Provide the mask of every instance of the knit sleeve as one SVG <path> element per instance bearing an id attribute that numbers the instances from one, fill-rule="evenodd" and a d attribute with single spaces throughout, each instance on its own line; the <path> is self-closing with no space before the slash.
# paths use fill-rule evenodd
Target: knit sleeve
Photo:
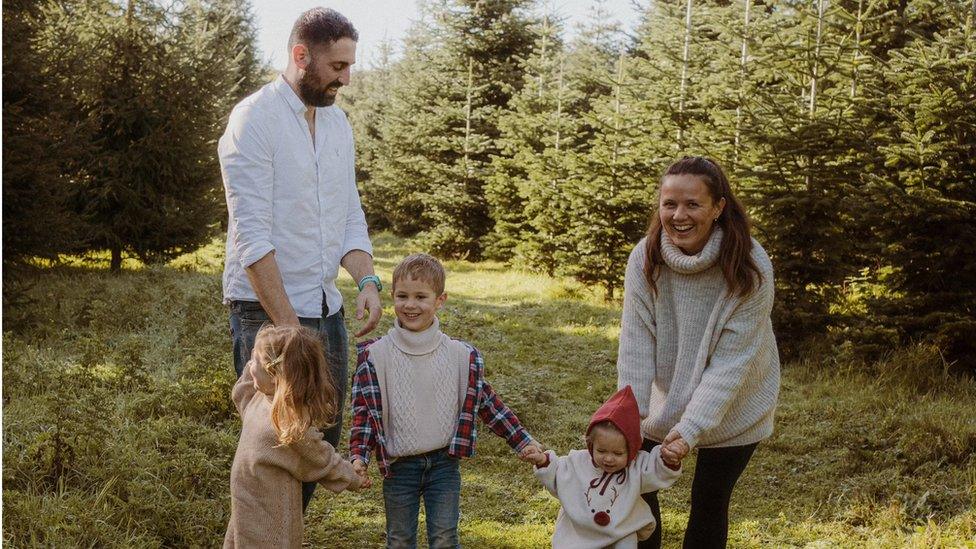
<path id="1" fill-rule="evenodd" d="M 624 282 L 624 299 L 617 361 L 618 389 L 630 385 L 638 403 L 641 418 L 647 417 L 652 383 L 655 377 L 656 333 L 652 294 L 643 271 L 647 259 L 644 244 L 645 240 L 641 240 L 631 253 L 627 264 Z"/>
<path id="2" fill-rule="evenodd" d="M 771 352 L 775 354 L 775 342 L 773 338 L 770 319 L 773 303 L 774 286 L 771 266 L 767 259 L 759 264 L 763 270 L 761 284 L 737 305 L 721 330 L 717 343 L 699 382 L 679 422 L 675 428 L 691 447 L 695 447 L 701 435 L 715 427 L 722 421 L 751 368 L 769 367 L 769 361 L 762 358 Z"/>
<path id="3" fill-rule="evenodd" d="M 232 399 L 237 409 L 239 414 L 243 417 L 244 412 L 256 392 L 252 375 L 249 367 L 245 366 L 242 375 L 239 377 L 232 390 Z"/>
<path id="4" fill-rule="evenodd" d="M 682 472 L 680 468 L 677 470 L 673 470 L 666 466 L 660 455 L 660 445 L 656 445 L 650 452 L 640 451 L 637 458 L 637 465 L 641 475 L 641 493 L 648 493 L 671 487 L 680 476 Z"/>
<path id="5" fill-rule="evenodd" d="M 295 453 L 297 460 L 284 460 L 285 467 L 292 476 L 303 482 L 317 482 L 333 492 L 340 492 L 345 489 L 353 489 L 358 488 L 360 481 L 351 464 L 337 453 L 332 445 L 323 439 L 321 431 L 311 427 L 301 440 L 287 447 Z"/>
<path id="6" fill-rule="evenodd" d="M 557 471 L 568 457 L 558 457 L 555 452 L 547 449 L 546 454 L 548 458 L 548 465 L 534 469 L 534 474 L 544 486 L 549 493 L 558 499 L 557 484 Z"/>

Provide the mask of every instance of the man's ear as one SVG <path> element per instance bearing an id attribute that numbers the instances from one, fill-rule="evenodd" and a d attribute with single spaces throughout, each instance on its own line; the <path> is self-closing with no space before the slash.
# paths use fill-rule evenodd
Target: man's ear
<path id="1" fill-rule="evenodd" d="M 306 45 L 299 43 L 291 47 L 291 58 L 295 65 L 297 67 L 302 70 L 306 70 L 311 61 L 310 51 Z"/>

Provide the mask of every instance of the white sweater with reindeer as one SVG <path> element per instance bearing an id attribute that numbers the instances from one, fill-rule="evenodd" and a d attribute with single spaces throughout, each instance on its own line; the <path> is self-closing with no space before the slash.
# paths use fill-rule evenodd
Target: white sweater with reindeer
<path id="1" fill-rule="evenodd" d="M 648 504 L 641 498 L 641 494 L 671 487 L 682 471 L 669 469 L 660 457 L 660 446 L 655 446 L 650 453 L 642 451 L 621 471 L 610 474 L 595 466 L 587 450 L 573 450 L 565 457 L 558 457 L 551 450 L 546 452 L 549 459 L 548 465 L 535 470 L 536 475 L 550 493 L 560 501 L 561 505 L 552 542 L 552 548 L 592 549 L 637 547 L 638 531 L 642 533 L 641 540 L 650 535 L 656 525 Z"/>

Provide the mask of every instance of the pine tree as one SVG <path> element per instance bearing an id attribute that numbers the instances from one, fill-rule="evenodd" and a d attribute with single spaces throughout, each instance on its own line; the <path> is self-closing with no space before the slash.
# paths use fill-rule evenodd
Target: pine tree
<path id="1" fill-rule="evenodd" d="M 441 2 L 437 15 L 444 23 L 438 27 L 449 65 L 440 69 L 455 74 L 454 97 L 448 96 L 441 107 L 454 114 L 457 160 L 445 172 L 447 179 L 432 185 L 430 197 L 430 216 L 434 226 L 425 231 L 424 240 L 427 247 L 440 255 L 455 257 L 470 255 L 475 258 L 482 254 L 486 236 L 493 229 L 485 191 L 491 179 L 490 158 L 500 153 L 497 141 L 501 134 L 497 121 L 508 108 L 509 101 L 521 85 L 518 62 L 530 54 L 534 42 L 530 28 L 532 21 L 527 9 L 533 4 L 530 0 L 453 0 Z"/>
<path id="2" fill-rule="evenodd" d="M 929 37 L 919 36 L 891 55 L 885 78 L 898 93 L 889 95 L 889 108 L 897 117 L 884 134 L 882 150 L 888 171 L 884 180 L 875 180 L 874 198 L 885 210 L 879 221 L 878 236 L 884 244 L 883 257 L 895 270 L 890 280 L 892 294 L 875 305 L 874 311 L 897 328 L 906 339 L 934 338 L 949 359 L 972 365 L 976 355 L 976 238 L 976 108 L 976 2 L 959 0 L 935 6 L 924 3 L 930 15 L 942 28 Z"/>
<path id="3" fill-rule="evenodd" d="M 613 85 L 612 94 L 606 101 L 595 104 L 591 125 L 601 128 L 589 150 L 575 157 L 567 189 L 571 211 L 567 234 L 572 251 L 556 251 L 561 271 L 585 283 L 603 285 L 605 299 L 612 299 L 617 288 L 621 285 L 628 255 L 644 229 L 650 209 L 650 195 L 645 160 L 638 154 L 635 145 L 639 137 L 638 127 L 631 112 L 633 104 L 626 102 L 624 90 L 634 85 L 627 71 L 628 57 L 621 50 L 613 75 L 608 79 Z"/>
<path id="4" fill-rule="evenodd" d="M 850 95 L 853 26 L 840 8 L 825 0 L 782 7 L 772 13 L 771 32 L 762 43 L 763 63 L 754 66 L 750 102 L 743 110 L 741 132 L 751 145 L 741 167 L 749 203 L 752 207 L 760 241 L 777 265 L 777 302 L 773 317 L 784 340 L 796 342 L 811 335 L 825 332 L 830 321 L 830 305 L 838 300 L 844 278 L 856 272 L 859 242 L 849 237 L 860 227 L 856 210 L 843 207 L 844 202 L 859 201 L 862 152 L 869 146 L 871 129 L 852 117 L 857 103 Z"/>
<path id="5" fill-rule="evenodd" d="M 484 190 L 490 175 L 490 158 L 498 153 L 498 120 L 520 83 L 517 62 L 531 51 L 532 37 L 529 31 L 528 0 L 441 0 L 423 7 L 424 17 L 416 25 L 406 43 L 404 58 L 393 71 L 390 115 L 383 126 L 382 137 L 397 154 L 397 158 L 384 159 L 378 163 L 375 178 L 378 184 L 391 190 L 391 202 L 413 215 L 414 222 L 393 226 L 404 233 L 423 229 L 422 242 L 428 250 L 446 257 L 479 256 L 492 225 Z"/>
<path id="6" fill-rule="evenodd" d="M 75 156 L 78 140 L 55 99 L 55 87 L 50 79 L 37 77 L 37 68 L 46 65 L 46 60 L 33 46 L 42 25 L 40 4 L 25 0 L 13 0 L 4 4 L 3 15 L 3 230 L 4 300 L 11 296 L 12 284 L 20 266 L 34 257 L 55 260 L 59 254 L 74 251 L 84 240 L 79 219 L 70 210 L 68 203 L 72 180 L 67 176 L 69 159 Z"/>
<path id="7" fill-rule="evenodd" d="M 500 154 L 492 158 L 492 173 L 485 191 L 493 222 L 493 231 L 489 236 L 487 254 L 498 259 L 507 260 L 553 274 L 555 266 L 552 256 L 553 235 L 541 229 L 542 217 L 558 216 L 557 205 L 552 203 L 553 194 L 549 189 L 558 188 L 560 179 L 554 162 L 559 159 L 549 151 L 559 152 L 561 139 L 570 131 L 572 123 L 562 107 L 568 96 L 563 76 L 565 53 L 561 37 L 561 21 L 547 14 L 533 29 L 537 36 L 532 54 L 522 61 L 522 88 L 509 103 L 510 108 L 499 118 L 500 137 L 498 143 Z"/>
<path id="8" fill-rule="evenodd" d="M 131 0 L 123 10 L 111 1 L 95 1 L 69 8 L 51 3 L 44 15 L 47 23 L 41 44 L 42 52 L 50 61 L 42 70 L 42 76 L 56 82 L 60 95 L 56 100 L 65 106 L 85 138 L 73 189 L 73 204 L 87 225 L 88 249 L 110 249 L 112 270 L 119 270 L 124 252 L 150 262 L 164 260 L 205 243 L 215 231 L 221 206 L 220 184 L 214 149 L 220 126 L 234 98 L 238 67 L 235 60 L 217 57 L 228 50 L 219 41 L 220 27 L 209 20 L 209 13 L 194 4 L 179 12 Z"/>
<path id="9" fill-rule="evenodd" d="M 376 175 L 382 161 L 397 154 L 383 138 L 384 125 L 391 114 L 391 91 L 393 79 L 393 45 L 388 41 L 380 45 L 379 58 L 370 69 L 355 72 L 348 90 L 340 95 L 340 104 L 347 113 L 355 134 L 357 180 L 368 223 L 372 230 L 397 229 L 404 230 L 400 218 L 409 219 L 414 212 L 403 212 L 400 208 L 401 200 L 391 200 L 397 190 L 383 183 L 389 183 Z"/>

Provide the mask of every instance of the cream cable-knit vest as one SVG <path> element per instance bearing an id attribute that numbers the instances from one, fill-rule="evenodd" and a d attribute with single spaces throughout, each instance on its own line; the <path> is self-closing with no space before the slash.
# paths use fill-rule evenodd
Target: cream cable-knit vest
<path id="1" fill-rule="evenodd" d="M 385 370 L 385 387 L 381 389 L 387 419 L 384 424 L 388 452 L 391 457 L 415 455 L 447 446 L 454 434 L 459 413 L 459 359 L 464 360 L 468 355 L 467 351 L 458 352 L 458 345 L 440 331 L 437 318 L 424 332 L 413 332 L 405 329 L 396 321 L 386 337 L 370 347 L 370 356 L 375 365 Z"/>
<path id="2" fill-rule="evenodd" d="M 760 286 L 745 297 L 729 297 L 718 259 L 723 233 L 717 226 L 705 247 L 697 256 L 687 256 L 662 232 L 662 254 L 665 262 L 656 280 L 657 294 L 652 293 L 643 273 L 646 262 L 645 241 L 640 241 L 631 253 L 626 270 L 624 303 L 617 365 L 619 387 L 631 385 L 639 403 L 644 437 L 660 441 L 675 427 L 691 446 L 715 447 L 743 445 L 759 441 L 771 434 L 780 381 L 779 360 L 770 317 L 773 300 L 773 272 L 771 262 L 762 247 L 753 240 L 752 257 L 762 274 Z"/>

